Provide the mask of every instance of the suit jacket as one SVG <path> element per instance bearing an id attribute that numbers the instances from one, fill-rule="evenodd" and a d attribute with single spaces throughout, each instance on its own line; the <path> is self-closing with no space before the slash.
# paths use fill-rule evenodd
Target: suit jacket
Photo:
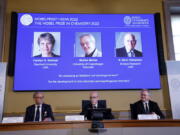
<path id="1" fill-rule="evenodd" d="M 42 109 L 41 116 L 43 121 L 45 118 L 51 118 L 53 122 L 54 120 L 54 118 L 52 110 L 50 105 L 46 104 L 42 104 Z M 26 108 L 26 112 L 24 120 L 24 122 L 33 122 L 34 121 L 35 111 L 35 105 L 36 104 L 32 105 Z"/>
<path id="2" fill-rule="evenodd" d="M 128 55 L 126 51 L 125 47 L 120 48 L 116 49 L 116 57 L 128 57 Z M 139 51 L 135 49 L 134 50 L 135 57 L 142 57 L 142 52 Z"/>
<path id="3" fill-rule="evenodd" d="M 90 101 L 88 100 L 84 106 L 82 106 L 82 113 L 81 111 L 80 115 L 84 115 L 84 116 L 88 118 L 86 119 L 91 119 L 91 116 L 89 116 L 88 109 L 92 109 L 93 107 Z M 106 108 L 106 103 L 104 100 L 103 103 L 100 99 L 98 102 L 97 108 Z"/>
<path id="4" fill-rule="evenodd" d="M 138 114 L 146 114 L 143 103 L 140 99 L 140 101 L 135 102 L 137 103 L 132 104 L 131 109 L 131 118 L 133 119 L 137 119 Z M 150 100 L 149 103 L 149 111 L 150 113 L 154 112 L 161 117 L 160 118 L 160 119 L 164 119 L 165 117 L 161 111 L 157 103 L 153 101 Z"/>
<path id="5" fill-rule="evenodd" d="M 52 57 L 60 57 L 60 56 L 53 53 L 52 52 Z M 42 57 L 42 54 L 34 56 L 35 57 Z"/>

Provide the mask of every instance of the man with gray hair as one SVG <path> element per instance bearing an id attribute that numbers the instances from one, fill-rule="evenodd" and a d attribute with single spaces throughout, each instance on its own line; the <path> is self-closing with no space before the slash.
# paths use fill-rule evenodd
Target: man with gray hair
<path id="1" fill-rule="evenodd" d="M 154 114 L 158 115 L 160 119 L 164 119 L 165 117 L 161 111 L 157 103 L 153 101 L 149 100 L 152 98 L 150 98 L 150 94 L 149 90 L 145 89 L 143 89 L 140 93 L 140 97 L 141 99 L 133 104 L 131 106 L 131 116 L 132 114 L 131 118 L 133 119 L 137 119 L 139 113 L 140 114 Z"/>
<path id="2" fill-rule="evenodd" d="M 33 98 L 35 102 L 36 103 L 26 108 L 26 112 L 24 120 L 24 122 L 35 122 L 50 121 L 54 121 L 54 118 L 52 110 L 50 105 L 44 103 L 44 96 L 42 92 L 36 92 L 33 94 Z"/>
<path id="3" fill-rule="evenodd" d="M 85 53 L 86 54 L 82 56 L 84 57 L 102 57 L 102 52 L 99 51 L 96 47 L 96 41 L 93 35 L 91 34 L 84 34 L 80 36 L 80 44 Z"/>

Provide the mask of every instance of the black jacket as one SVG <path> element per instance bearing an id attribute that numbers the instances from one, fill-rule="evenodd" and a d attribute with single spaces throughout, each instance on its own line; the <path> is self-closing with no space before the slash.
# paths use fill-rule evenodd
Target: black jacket
<path id="1" fill-rule="evenodd" d="M 88 120 L 91 120 L 91 114 L 92 116 L 91 112 L 88 111 L 88 110 L 93 108 L 93 107 L 90 101 L 88 100 L 83 100 L 82 103 L 82 113 L 81 111 L 80 115 L 85 115 L 83 116 L 87 117 Z M 106 101 L 104 100 L 99 100 L 98 103 L 97 108 L 102 109 L 106 109 Z M 114 117 L 111 112 L 107 112 L 109 113 L 103 113 L 104 117 L 103 115 L 103 119 L 113 119 Z"/>
<path id="2" fill-rule="evenodd" d="M 85 115 L 86 118 L 87 116 L 88 111 L 87 113 L 88 109 L 94 108 L 93 107 L 90 101 L 88 102 L 86 102 L 82 107 L 82 112 L 79 114 L 84 115 Z M 98 101 L 97 109 L 98 108 L 106 108 L 106 102 L 104 101 Z"/>
<path id="3" fill-rule="evenodd" d="M 54 120 L 54 118 L 52 110 L 50 105 L 46 104 L 42 104 L 42 113 L 41 116 L 43 121 L 45 118 L 51 118 L 53 122 Z M 35 105 L 32 105 L 26 108 L 26 112 L 24 120 L 24 122 L 33 122 L 34 121 L 35 109 Z"/>
<path id="4" fill-rule="evenodd" d="M 126 51 L 125 47 L 120 48 L 116 49 L 116 57 L 128 57 L 128 55 Z M 142 52 L 139 51 L 135 49 L 134 50 L 135 57 L 142 57 Z"/>
<path id="5" fill-rule="evenodd" d="M 131 105 L 131 118 L 133 119 L 137 119 L 138 114 L 146 114 L 143 103 L 140 99 L 140 101 L 138 101 L 135 103 Z M 150 113 L 154 112 L 158 115 L 159 115 L 161 119 L 164 119 L 165 117 L 161 111 L 157 103 L 153 101 L 150 100 L 149 103 L 149 111 Z"/>

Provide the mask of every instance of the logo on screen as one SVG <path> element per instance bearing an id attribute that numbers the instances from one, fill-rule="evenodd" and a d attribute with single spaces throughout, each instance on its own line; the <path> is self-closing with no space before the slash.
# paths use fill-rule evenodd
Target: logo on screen
<path id="1" fill-rule="evenodd" d="M 22 24 L 23 25 L 27 26 L 31 24 L 32 24 L 33 20 L 32 16 L 29 14 L 25 14 L 21 16 L 20 21 Z"/>
<path id="2" fill-rule="evenodd" d="M 131 24 L 131 20 L 132 21 L 130 16 L 125 16 L 124 19 L 124 23 L 127 25 Z"/>
<path id="3" fill-rule="evenodd" d="M 173 78 L 171 81 L 171 86 L 172 86 L 174 90 L 176 90 L 180 88 L 180 80 L 177 78 Z"/>

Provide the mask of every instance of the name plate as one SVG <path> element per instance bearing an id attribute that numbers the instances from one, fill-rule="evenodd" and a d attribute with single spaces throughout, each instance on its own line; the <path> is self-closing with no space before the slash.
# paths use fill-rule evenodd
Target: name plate
<path id="1" fill-rule="evenodd" d="M 24 121 L 24 117 L 4 117 L 2 121 L 2 123 L 23 123 Z"/>
<path id="2" fill-rule="evenodd" d="M 65 121 L 84 121 L 84 115 L 68 115 L 66 116 L 65 117 Z"/>
<path id="3" fill-rule="evenodd" d="M 157 120 L 158 119 L 158 115 L 154 114 L 139 114 L 138 116 L 138 120 Z"/>

